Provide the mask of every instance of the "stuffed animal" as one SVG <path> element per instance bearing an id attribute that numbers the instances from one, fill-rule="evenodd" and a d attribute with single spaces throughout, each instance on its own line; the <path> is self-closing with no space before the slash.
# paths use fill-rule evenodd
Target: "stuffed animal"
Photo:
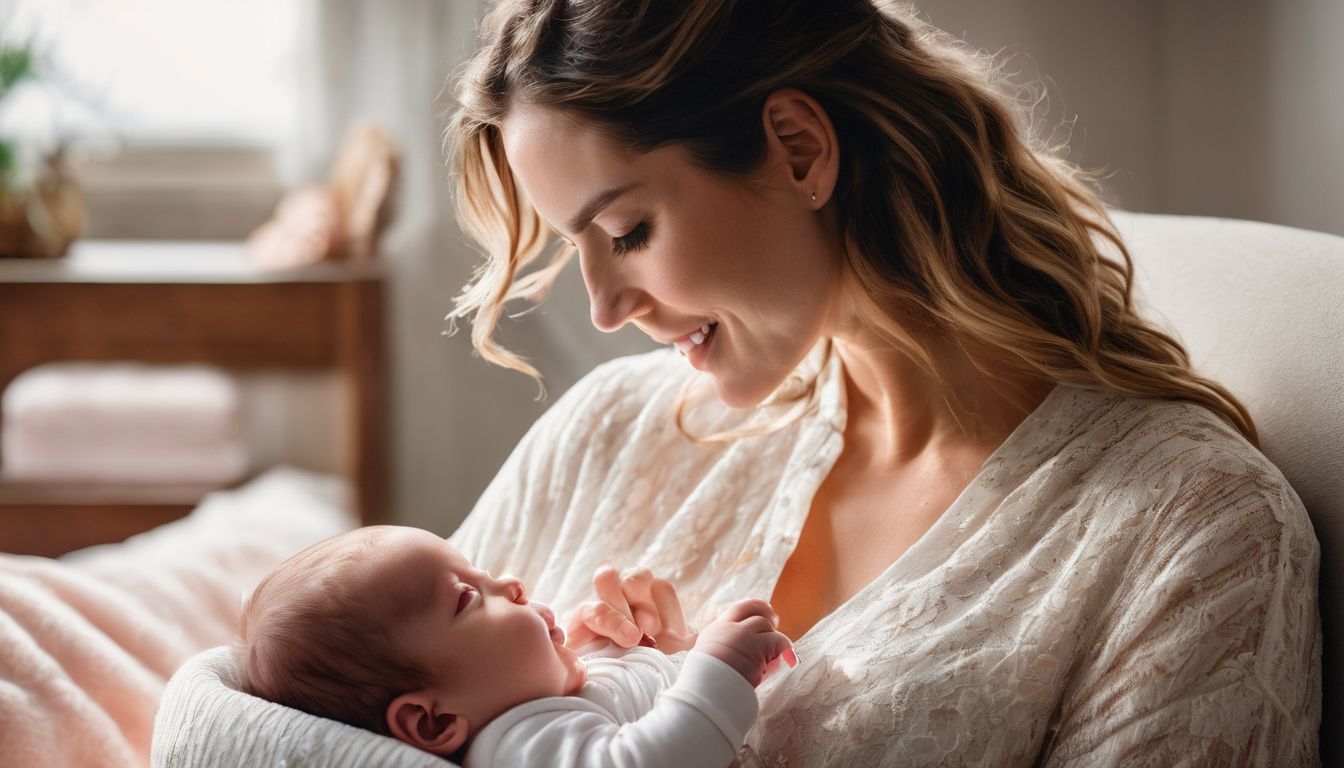
<path id="1" fill-rule="evenodd" d="M 302 187 L 286 194 L 279 203 L 273 217 L 251 234 L 246 244 L 249 260 L 267 269 L 289 269 L 325 261 L 369 261 L 375 258 L 378 238 L 391 219 L 394 193 L 399 170 L 399 159 L 394 143 L 382 129 L 370 122 L 361 122 L 348 133 L 334 162 L 326 184 Z"/>

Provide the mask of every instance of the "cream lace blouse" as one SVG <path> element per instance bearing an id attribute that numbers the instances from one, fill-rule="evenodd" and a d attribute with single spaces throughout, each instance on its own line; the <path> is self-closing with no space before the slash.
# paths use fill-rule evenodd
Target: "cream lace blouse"
<path id="1" fill-rule="evenodd" d="M 1211 412 L 1192 404 L 1131 398 L 1060 385 L 1009 437 L 931 529 L 873 582 L 809 630 L 795 645 L 802 663 L 760 687 L 761 713 L 739 761 L 764 766 L 1285 766 L 1316 765 L 1321 693 L 1317 542 L 1299 498 L 1272 464 Z M 562 615 L 591 595 L 591 574 L 602 563 L 645 565 L 676 583 L 691 622 L 698 625 L 715 605 L 747 596 L 768 597 L 801 531 L 812 497 L 841 451 L 846 416 L 842 364 L 823 342 L 800 371 L 819 377 L 817 407 L 782 431 L 725 444 L 693 444 L 676 431 L 671 414 L 691 369 L 671 349 L 617 360 L 598 368 L 563 396 L 527 434 L 451 541 L 482 567 L 515 573 Z M 769 419 L 771 408 L 734 412 L 711 401 L 692 412 L 696 432 Z"/>

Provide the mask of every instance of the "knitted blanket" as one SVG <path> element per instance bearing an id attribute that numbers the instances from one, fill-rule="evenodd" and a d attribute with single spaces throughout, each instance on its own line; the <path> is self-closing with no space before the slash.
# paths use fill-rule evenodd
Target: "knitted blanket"
<path id="1" fill-rule="evenodd" d="M 307 545 L 354 526 L 342 481 L 291 470 L 274 470 L 240 489 L 212 494 L 189 516 L 118 544 L 90 548 L 55 559 L 0 554 L 0 762 L 7 766 L 148 766 L 154 717 L 166 682 L 181 663 L 203 649 L 234 641 L 241 599 L 272 566 Z"/>

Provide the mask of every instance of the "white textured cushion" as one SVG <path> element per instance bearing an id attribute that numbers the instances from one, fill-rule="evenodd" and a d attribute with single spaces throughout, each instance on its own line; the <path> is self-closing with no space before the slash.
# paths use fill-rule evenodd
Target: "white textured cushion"
<path id="1" fill-rule="evenodd" d="M 1324 712 L 1321 732 L 1323 758 L 1344 759 L 1344 661 L 1339 656 L 1344 644 L 1344 303 L 1344 238 L 1256 222 L 1173 216 L 1116 213 L 1115 218 L 1134 257 L 1137 286 L 1148 316 L 1172 328 L 1185 344 L 1197 371 L 1224 384 L 1248 407 L 1260 433 L 1262 450 L 1281 470 L 1305 504 L 1321 544 L 1321 604 L 1324 635 Z"/>
<path id="2" fill-rule="evenodd" d="M 156 768 L 219 768 L 239 766 L 285 766 L 289 768 L 361 768 L 369 765 L 396 768 L 451 768 L 454 764 L 387 737 L 262 700 L 240 691 L 234 651 L 223 645 L 203 652 L 189 659 L 169 680 L 155 721 L 151 761 Z"/>

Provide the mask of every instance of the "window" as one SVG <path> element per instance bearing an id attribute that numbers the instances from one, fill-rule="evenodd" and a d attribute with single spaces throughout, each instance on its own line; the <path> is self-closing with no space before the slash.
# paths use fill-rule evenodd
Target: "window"
<path id="1" fill-rule="evenodd" d="M 232 0 L 226 3 L 184 3 L 179 0 L 8 0 L 3 33 L 8 42 L 29 44 L 38 63 L 50 76 L 17 86 L 0 110 L 0 131 L 47 150 L 67 143 L 89 212 L 86 236 L 146 238 L 241 238 L 269 214 L 281 191 L 274 160 L 298 132 L 302 67 L 301 26 L 310 6 L 299 0 Z"/>

